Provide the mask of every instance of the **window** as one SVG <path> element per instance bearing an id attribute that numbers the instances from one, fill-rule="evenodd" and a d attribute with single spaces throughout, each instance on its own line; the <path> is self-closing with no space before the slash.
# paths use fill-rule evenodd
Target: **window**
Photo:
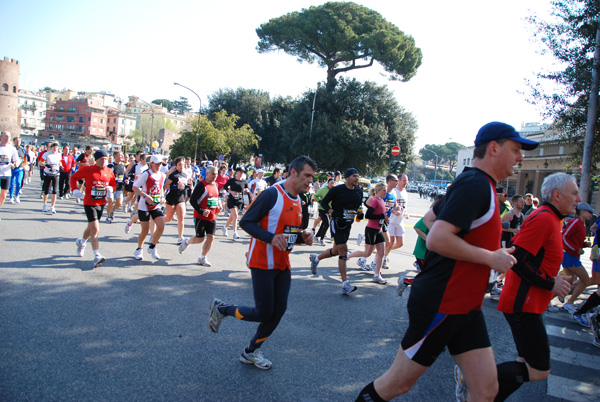
<path id="1" fill-rule="evenodd" d="M 56 115 L 56 121 L 62 121 L 63 119 L 63 115 Z"/>
<path id="2" fill-rule="evenodd" d="M 16 93 L 17 91 L 16 86 L 13 86 L 13 93 Z"/>
<path id="3" fill-rule="evenodd" d="M 56 124 L 56 129 L 58 130 L 62 130 L 64 126 L 61 124 Z"/>
<path id="4" fill-rule="evenodd" d="M 50 121 L 53 121 L 54 119 L 54 115 L 50 115 Z"/>
<path id="5" fill-rule="evenodd" d="M 98 122 L 98 120 L 95 116 L 92 120 L 94 122 Z"/>
<path id="6" fill-rule="evenodd" d="M 543 156 L 544 154 L 544 148 L 541 148 L 540 146 L 540 151 L 539 156 Z"/>
<path id="7" fill-rule="evenodd" d="M 103 120 L 105 119 L 100 119 L 100 123 L 104 123 Z"/>
<path id="8" fill-rule="evenodd" d="M 68 128 L 66 129 L 73 130 L 75 129 L 75 126 L 73 125 L 67 125 L 66 127 Z"/>
<path id="9" fill-rule="evenodd" d="M 76 107 L 70 107 L 68 108 L 69 112 L 73 112 L 76 113 L 77 111 Z"/>
<path id="10" fill-rule="evenodd" d="M 63 108 L 65 107 L 61 106 L 60 105 L 59 110 L 63 111 L 65 109 Z"/>
<path id="11" fill-rule="evenodd" d="M 559 155 L 563 155 L 564 153 L 564 148 L 565 147 L 561 146 L 559 148 Z"/>
<path id="12" fill-rule="evenodd" d="M 66 116 L 67 123 L 68 122 L 72 122 L 74 121 L 74 117 L 76 116 L 67 115 L 69 116 Z"/>
<path id="13" fill-rule="evenodd" d="M 81 115 L 79 118 L 79 123 L 83 123 L 84 121 L 84 119 Z"/>
<path id="14" fill-rule="evenodd" d="M 92 132 L 95 132 L 96 131 L 96 127 L 92 126 L 91 129 Z"/>
<path id="15" fill-rule="evenodd" d="M 8 91 L 9 89 L 9 87 L 5 82 L 2 87 L 3 89 L 3 91 Z"/>

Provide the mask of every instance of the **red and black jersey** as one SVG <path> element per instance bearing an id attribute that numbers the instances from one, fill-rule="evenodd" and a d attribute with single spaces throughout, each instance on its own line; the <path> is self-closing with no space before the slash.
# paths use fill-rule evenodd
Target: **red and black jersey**
<path id="1" fill-rule="evenodd" d="M 294 198 L 286 192 L 280 183 L 275 185 L 261 192 L 250 205 L 240 222 L 240 226 L 252 236 L 250 243 L 248 255 L 248 264 L 250 268 L 287 270 L 291 268 L 289 255 L 295 243 L 301 242 L 301 232 L 302 214 L 301 201 L 298 195 Z M 270 244 L 275 234 L 284 234 L 288 243 L 287 249 L 282 251 Z"/>
<path id="2" fill-rule="evenodd" d="M 564 251 L 571 255 L 576 257 L 579 259 L 581 255 L 578 251 L 584 248 L 586 233 L 585 227 L 583 223 L 579 218 L 575 217 L 568 222 L 562 234 L 562 239 Z"/>
<path id="3" fill-rule="evenodd" d="M 114 192 L 116 189 L 116 181 L 112 169 L 106 167 L 100 168 L 96 165 L 89 166 L 80 166 L 79 170 L 71 175 L 70 180 L 70 187 L 73 189 L 77 189 L 77 180 L 85 180 L 85 196 L 83 201 L 84 205 L 97 206 L 106 204 L 107 187 L 111 186 Z"/>
<path id="4" fill-rule="evenodd" d="M 533 211 L 525 221 L 519 232 L 514 238 L 513 245 L 517 248 L 514 254 L 517 259 L 517 264 L 507 273 L 497 309 L 505 313 L 530 313 L 541 314 L 545 311 L 554 295 L 551 291 L 553 284 L 553 279 L 558 273 L 562 260 L 561 216 L 551 204 L 544 204 L 543 206 Z"/>
<path id="5" fill-rule="evenodd" d="M 486 265 L 451 259 L 432 252 L 427 252 L 423 269 L 413 282 L 408 304 L 417 304 L 419 308 L 446 314 L 464 314 L 481 308 L 488 282 L 491 268 Z M 456 178 L 442 201 L 434 208 L 437 218 L 460 228 L 458 235 L 471 245 L 493 251 L 499 249 L 501 233 L 501 221 L 496 200 L 495 188 L 496 184 L 493 178 L 478 168 L 466 168 L 464 172 Z"/>
<path id="6" fill-rule="evenodd" d="M 216 221 L 217 213 L 220 212 L 219 203 L 219 190 L 216 182 L 209 184 L 203 179 L 197 183 L 190 198 L 190 203 L 194 209 L 194 218 L 195 218 L 207 221 Z M 204 216 L 200 211 L 206 210 L 210 211 L 208 216 Z"/>

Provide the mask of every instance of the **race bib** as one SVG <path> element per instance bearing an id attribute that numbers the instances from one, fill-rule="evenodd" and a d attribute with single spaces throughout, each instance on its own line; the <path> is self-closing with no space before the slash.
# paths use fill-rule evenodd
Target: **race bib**
<path id="1" fill-rule="evenodd" d="M 118 182 L 122 182 L 124 179 L 124 175 L 117 175 L 116 180 Z"/>
<path id="2" fill-rule="evenodd" d="M 107 191 L 106 187 L 102 186 L 94 186 L 93 188 L 92 186 L 90 193 L 91 199 L 93 199 L 97 200 L 106 198 L 107 192 Z"/>
<path id="3" fill-rule="evenodd" d="M 156 204 L 160 203 L 161 197 L 161 195 L 159 194 L 149 194 L 152 199 L 153 203 Z"/>
<path id="4" fill-rule="evenodd" d="M 283 233 L 285 237 L 287 242 L 287 246 L 286 251 L 292 251 L 293 247 L 297 240 L 300 233 L 300 229 L 298 227 L 294 226 L 287 225 L 284 227 L 284 231 Z"/>
<path id="5" fill-rule="evenodd" d="M 0 155 L 0 165 L 8 165 L 10 164 L 10 160 L 9 156 L 5 155 Z"/>
<path id="6" fill-rule="evenodd" d="M 50 175 L 57 175 L 59 171 L 59 169 L 58 165 L 47 164 L 46 167 L 49 169 Z"/>
<path id="7" fill-rule="evenodd" d="M 209 197 L 207 200 L 207 208 L 210 209 L 216 209 L 218 206 L 219 198 L 217 197 Z"/>
<path id="8" fill-rule="evenodd" d="M 350 210 L 344 209 L 343 213 L 343 217 L 345 221 L 349 222 L 353 222 L 357 214 L 357 211 L 355 210 Z"/>

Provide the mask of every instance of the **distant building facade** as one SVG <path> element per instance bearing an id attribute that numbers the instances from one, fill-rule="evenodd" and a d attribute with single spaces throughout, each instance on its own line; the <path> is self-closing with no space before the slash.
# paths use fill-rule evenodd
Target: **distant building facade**
<path id="1" fill-rule="evenodd" d="M 45 129 L 45 120 L 47 105 L 47 100 L 44 94 L 37 93 L 25 90 L 18 90 L 19 107 L 21 116 L 20 121 L 20 135 L 24 142 L 27 143 L 35 142 L 39 132 Z"/>
<path id="2" fill-rule="evenodd" d="M 8 131 L 14 134 L 20 134 L 20 117 L 18 93 L 19 83 L 19 61 L 5 57 L 0 62 L 0 131 Z"/>

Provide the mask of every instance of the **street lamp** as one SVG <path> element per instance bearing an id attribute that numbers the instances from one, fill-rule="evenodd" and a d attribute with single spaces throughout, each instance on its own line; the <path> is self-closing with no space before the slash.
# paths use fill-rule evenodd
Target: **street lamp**
<path id="1" fill-rule="evenodd" d="M 423 149 L 432 153 L 436 156 L 436 161 L 434 173 L 434 182 L 437 178 L 437 171 L 438 161 L 438 157 L 437 153 L 431 150 L 424 147 Z"/>
<path id="2" fill-rule="evenodd" d="M 197 154 L 198 140 L 200 128 L 201 107 L 201 99 L 199 95 L 196 92 L 189 88 L 181 84 L 175 82 L 174 85 L 183 87 L 184 88 L 190 91 L 196 95 L 199 101 L 200 107 L 199 105 L 198 118 L 198 127 L 196 137 L 196 142 L 194 158 L 196 164 L 198 163 L 197 160 Z"/>
<path id="3" fill-rule="evenodd" d="M 138 97 L 138 99 L 150 107 L 151 115 L 151 126 L 150 143 L 152 142 L 153 132 L 153 127 L 154 115 L 152 106 L 149 103 Z M 144 145 L 144 140 L 143 129 L 142 131 L 142 151 L 145 152 Z"/>
<path id="4" fill-rule="evenodd" d="M 320 86 L 320 83 L 318 83 L 317 88 L 314 95 L 312 107 L 311 119 L 309 137 L 308 151 L 307 156 L 310 157 L 310 146 L 312 142 L 313 120 L 314 122 L 315 106 L 317 93 Z"/>

